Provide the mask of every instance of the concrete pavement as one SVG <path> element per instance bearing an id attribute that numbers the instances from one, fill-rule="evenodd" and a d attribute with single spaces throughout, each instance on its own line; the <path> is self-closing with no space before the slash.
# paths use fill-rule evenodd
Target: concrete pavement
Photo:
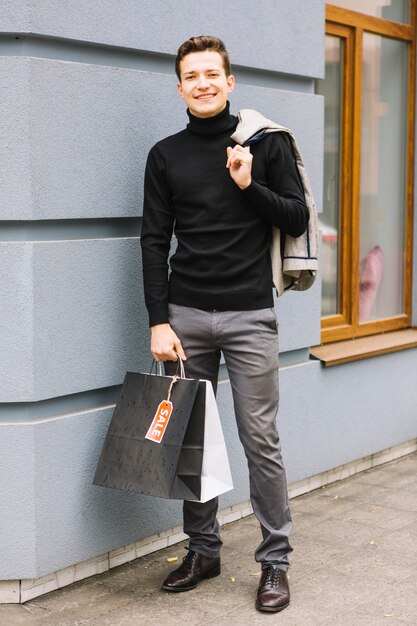
<path id="1" fill-rule="evenodd" d="M 222 575 L 212 580 L 202 581 L 196 590 L 178 594 L 170 594 L 159 590 L 162 579 L 185 556 L 184 543 L 178 544 L 30 601 L 23 605 L 0 605 L 0 626 L 106 626 L 135 626 L 172 625 L 197 626 L 208 624 L 219 626 L 252 626 L 275 623 L 281 626 L 342 626 L 417 625 L 417 452 L 408 456 L 337 482 L 291 500 L 294 526 L 292 541 L 294 548 L 290 578 L 292 596 L 290 608 L 278 614 L 261 614 L 254 607 L 254 598 L 260 575 L 260 566 L 253 561 L 253 552 L 259 540 L 259 526 L 253 515 L 223 527 Z M 179 561 L 172 563 L 167 561 L 177 557 Z"/>

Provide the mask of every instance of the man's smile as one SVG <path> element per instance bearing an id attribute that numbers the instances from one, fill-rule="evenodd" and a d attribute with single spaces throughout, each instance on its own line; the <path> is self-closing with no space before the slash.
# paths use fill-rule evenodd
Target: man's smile
<path id="1" fill-rule="evenodd" d="M 212 98 L 210 97 L 214 97 L 218 94 L 214 93 L 211 93 L 207 94 L 203 94 L 195 96 L 195 98 L 202 100 Z"/>

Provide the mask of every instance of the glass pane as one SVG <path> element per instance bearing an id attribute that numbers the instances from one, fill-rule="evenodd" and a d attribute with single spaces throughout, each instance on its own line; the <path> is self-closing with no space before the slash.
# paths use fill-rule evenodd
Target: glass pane
<path id="1" fill-rule="evenodd" d="M 338 37 L 327 35 L 325 41 L 325 79 L 316 82 L 316 93 L 324 96 L 325 118 L 324 177 L 323 212 L 320 217 L 320 226 L 323 236 L 323 246 L 321 263 L 322 277 L 322 315 L 327 316 L 339 313 L 339 248 L 338 239 L 340 219 L 340 180 L 341 158 L 341 125 L 342 103 L 342 74 L 344 41 Z"/>
<path id="2" fill-rule="evenodd" d="M 405 23 L 409 23 L 409 0 L 331 0 L 328 4 L 348 9 L 384 19 Z"/>
<path id="3" fill-rule="evenodd" d="M 360 218 L 360 322 L 402 314 L 404 307 L 404 259 L 406 204 L 407 93 L 407 58 L 408 50 L 407 43 L 364 32 L 363 45 L 362 141 L 361 163 Z"/>

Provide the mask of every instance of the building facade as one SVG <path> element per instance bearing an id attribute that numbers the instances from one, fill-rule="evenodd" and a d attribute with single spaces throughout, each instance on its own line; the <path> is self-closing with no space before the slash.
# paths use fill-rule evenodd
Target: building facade
<path id="1" fill-rule="evenodd" d="M 231 96 L 231 111 L 250 107 L 294 130 L 305 161 L 322 222 L 323 297 L 320 278 L 307 293 L 287 293 L 275 302 L 280 326 L 280 378 L 281 402 L 278 423 L 292 496 L 417 448 L 417 342 L 413 328 L 417 319 L 417 306 L 414 202 L 415 2 L 410 0 L 401 14 L 390 13 L 390 2 L 372 0 L 368 16 L 352 13 L 353 0 L 326 7 L 322 0 L 209 1 L 192 5 L 187 1 L 136 0 L 55 3 L 50 0 L 5 0 L 0 11 L 0 348 L 0 462 L 2 481 L 0 492 L 0 602 L 20 602 L 180 540 L 181 503 L 99 488 L 91 483 L 117 395 L 126 371 L 150 371 L 148 319 L 143 300 L 140 249 L 143 175 L 147 152 L 156 141 L 183 128 L 187 120 L 183 103 L 177 95 L 173 60 L 179 43 L 193 35 L 214 34 L 226 41 L 238 85 Z M 221 498 L 221 518 L 226 522 L 250 512 L 246 463 L 237 435 L 227 372 L 222 365 L 218 399 L 236 489 Z"/>

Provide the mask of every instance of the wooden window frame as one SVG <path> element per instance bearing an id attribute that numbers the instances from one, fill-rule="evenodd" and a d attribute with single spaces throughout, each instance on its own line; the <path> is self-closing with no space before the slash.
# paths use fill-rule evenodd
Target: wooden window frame
<path id="1" fill-rule="evenodd" d="M 415 34 L 416 14 L 416 0 L 410 0 L 410 24 L 398 23 L 326 4 L 326 34 L 340 37 L 344 40 L 341 130 L 341 169 L 339 267 L 339 314 L 322 317 L 322 343 L 335 342 L 357 337 L 362 337 L 409 327 L 411 322 L 412 250 L 413 220 L 414 158 L 416 38 Z M 407 138 L 408 142 L 406 184 L 404 290 L 404 314 L 361 323 L 359 319 L 360 231 L 360 158 L 353 155 L 360 155 L 361 145 L 361 108 L 363 49 L 362 44 L 364 31 L 409 43 L 408 72 L 408 121 Z"/>

